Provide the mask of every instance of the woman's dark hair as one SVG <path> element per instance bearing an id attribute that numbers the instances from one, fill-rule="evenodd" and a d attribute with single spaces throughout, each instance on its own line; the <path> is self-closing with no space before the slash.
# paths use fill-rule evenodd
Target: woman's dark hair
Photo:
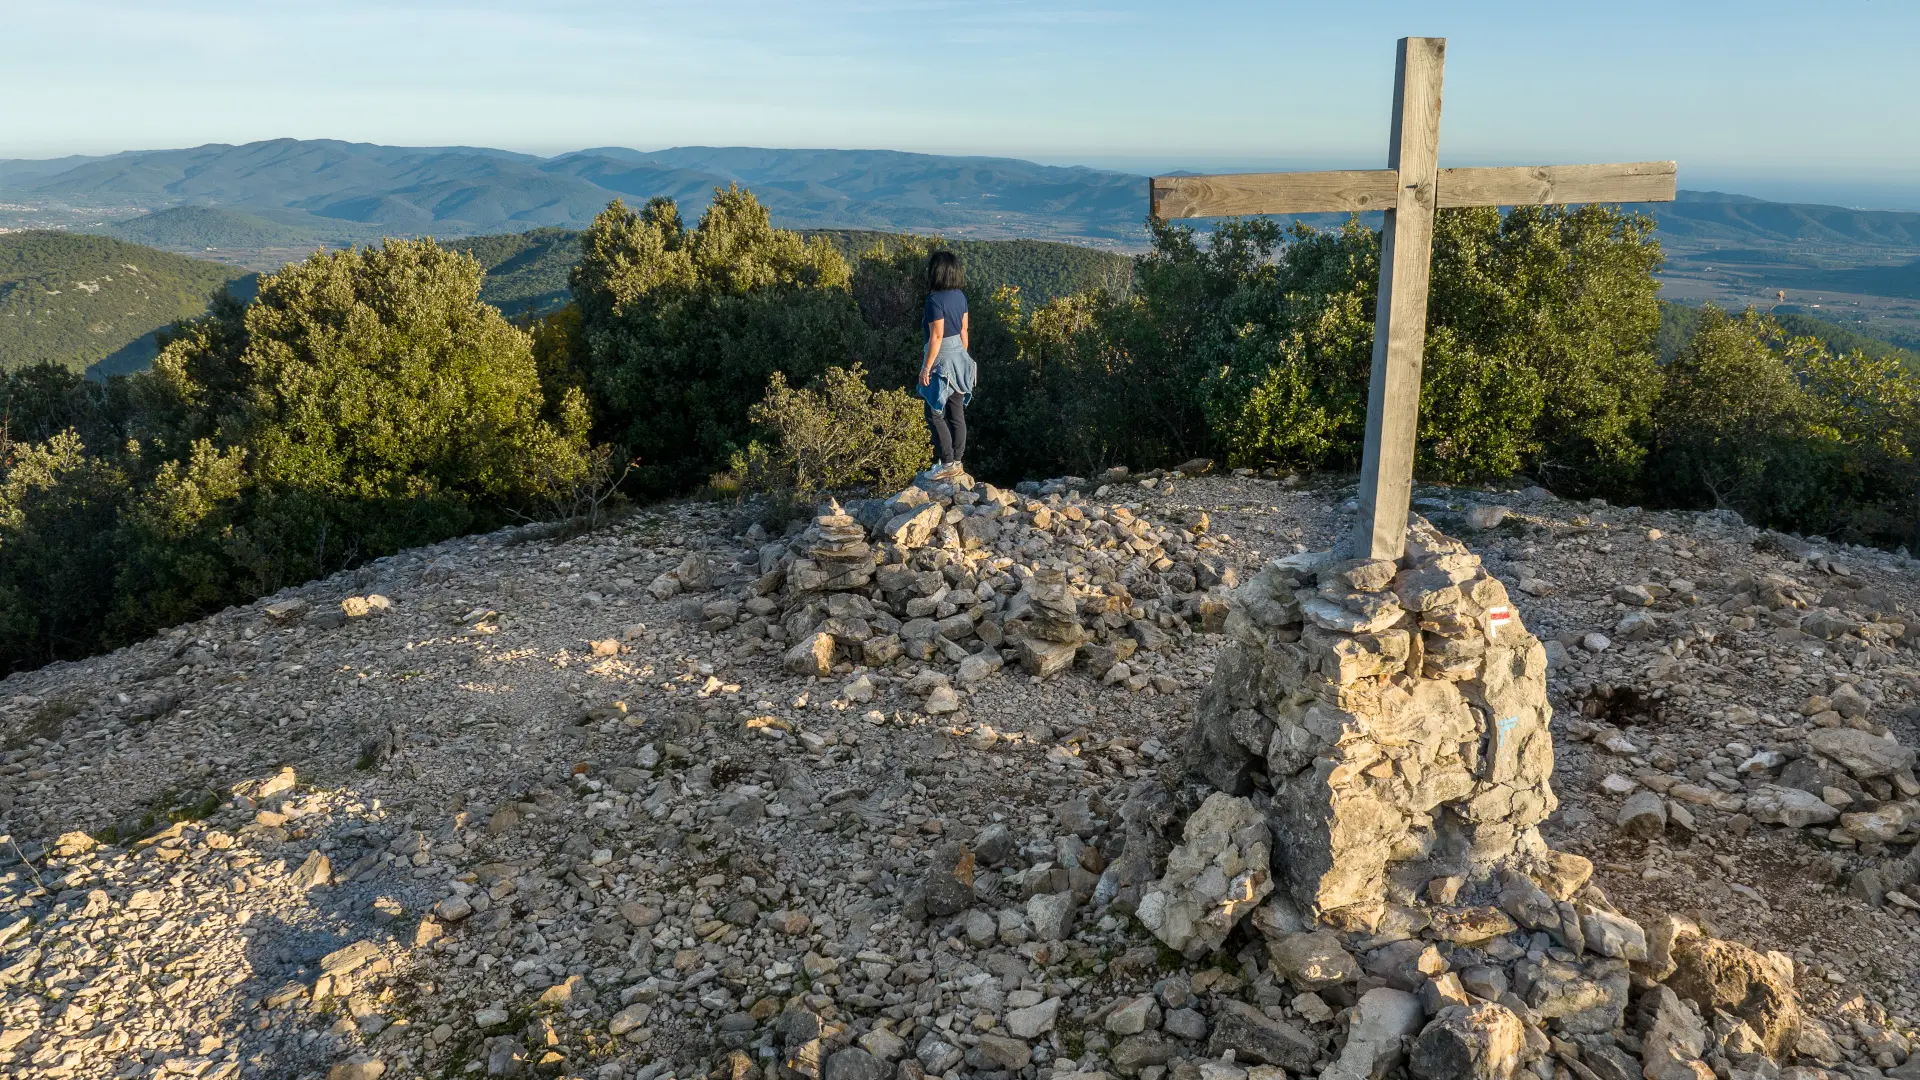
<path id="1" fill-rule="evenodd" d="M 950 251 L 941 250 L 935 252 L 930 256 L 927 273 L 929 287 L 934 291 L 964 288 L 964 276 L 959 257 Z"/>

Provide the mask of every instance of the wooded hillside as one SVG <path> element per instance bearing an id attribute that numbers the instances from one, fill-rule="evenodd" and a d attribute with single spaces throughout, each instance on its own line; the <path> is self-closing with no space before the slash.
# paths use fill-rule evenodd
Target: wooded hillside
<path id="1" fill-rule="evenodd" d="M 214 292 L 243 274 L 234 268 L 144 247 L 108 237 L 45 231 L 0 235 L 0 371 L 51 361 L 78 372 L 97 364 L 110 373 L 145 368 L 155 353 L 153 332 L 176 321 L 204 313 Z"/>

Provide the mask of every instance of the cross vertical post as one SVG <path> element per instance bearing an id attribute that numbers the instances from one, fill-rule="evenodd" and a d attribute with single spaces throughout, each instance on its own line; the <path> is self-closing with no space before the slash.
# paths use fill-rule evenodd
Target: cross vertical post
<path id="1" fill-rule="evenodd" d="M 1399 40 L 1388 169 L 1398 173 L 1397 200 L 1385 211 L 1368 408 L 1359 487 L 1359 516 L 1352 540 L 1353 556 L 1397 561 L 1404 552 L 1416 441 L 1438 172 L 1437 155 L 1445 38 L 1406 38 Z"/>
<path id="2" fill-rule="evenodd" d="M 1244 215 L 1384 211 L 1375 330 L 1359 492 L 1360 520 L 1342 546 L 1348 556 L 1397 561 L 1404 553 L 1415 456 L 1435 210 L 1465 207 L 1664 202 L 1676 199 L 1676 163 L 1670 160 L 1586 165 L 1437 168 L 1437 149 L 1445 38 L 1407 37 L 1398 41 L 1389 159 L 1387 169 L 1151 177 L 1148 213 L 1157 219 L 1226 217 Z"/>

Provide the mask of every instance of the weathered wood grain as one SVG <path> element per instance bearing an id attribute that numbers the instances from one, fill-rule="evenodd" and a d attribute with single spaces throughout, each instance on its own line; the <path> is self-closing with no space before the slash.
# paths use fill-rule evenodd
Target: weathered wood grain
<path id="1" fill-rule="evenodd" d="M 1155 215 L 1167 219 L 1244 215 L 1379 211 L 1397 204 L 1398 172 L 1383 169 L 1282 173 L 1256 173 L 1152 178 L 1151 206 Z M 1629 203 L 1671 201 L 1675 198 L 1676 165 L 1672 160 L 1613 164 L 1455 168 L 1438 170 L 1438 204 L 1439 208 L 1612 202 Z"/>
<path id="2" fill-rule="evenodd" d="M 1445 40 L 1438 38 L 1402 38 L 1398 44 L 1389 167 L 1400 175 L 1396 205 L 1385 214 L 1367 422 L 1359 487 L 1359 518 L 1353 539 L 1354 555 L 1395 561 L 1404 553 L 1415 451 L 1437 183 L 1437 155 Z"/>
<path id="3" fill-rule="evenodd" d="M 1442 208 L 1499 205 L 1531 205 L 1614 202 L 1627 203 L 1670 201 L 1675 200 L 1677 169 L 1674 161 L 1579 165 L 1461 168 L 1439 170 L 1438 206 Z"/>
<path id="4" fill-rule="evenodd" d="M 1393 170 L 1348 170 L 1317 172 L 1231 174 L 1227 175 L 1152 177 L 1151 205 L 1154 215 L 1166 219 L 1264 214 L 1284 214 L 1382 210 L 1395 205 L 1399 174 Z"/>

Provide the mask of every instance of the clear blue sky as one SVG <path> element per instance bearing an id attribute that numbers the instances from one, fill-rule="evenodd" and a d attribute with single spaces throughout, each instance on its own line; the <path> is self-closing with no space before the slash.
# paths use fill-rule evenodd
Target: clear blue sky
<path id="1" fill-rule="evenodd" d="M 653 148 L 684 144 L 855 147 L 994 154 L 1142 169 L 1236 165 L 1369 166 L 1383 158 L 1394 38 L 1408 33 L 1449 37 L 1442 133 L 1443 165 L 1678 158 L 1684 188 L 1718 187 L 1774 197 L 1920 206 L 1920 5 L 1906 0 L 1829 0 L 1818 3 L 1617 0 L 1614 4 L 1327 2 L 892 0 L 698 0 L 640 3 L 569 0 L 312 0 L 308 3 L 146 0 L 0 0 L 0 157 L 41 157 L 295 136 L 416 145 L 477 144 L 544 153 L 601 145 Z"/>

